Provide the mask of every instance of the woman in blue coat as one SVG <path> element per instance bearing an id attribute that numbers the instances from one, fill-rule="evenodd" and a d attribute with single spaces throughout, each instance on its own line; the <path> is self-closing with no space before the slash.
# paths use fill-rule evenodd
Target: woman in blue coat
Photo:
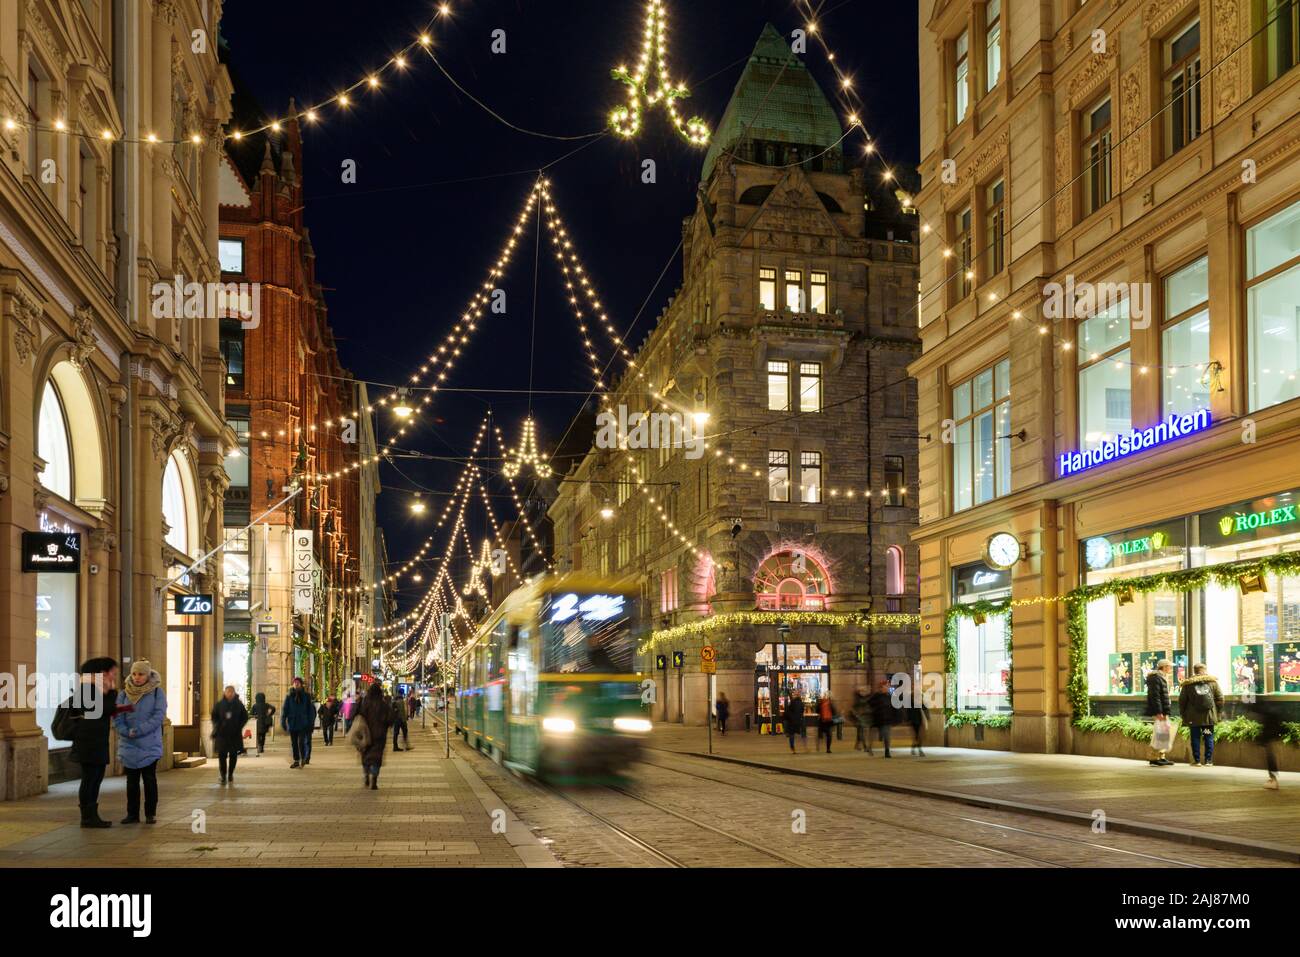
<path id="1" fill-rule="evenodd" d="M 118 697 L 118 707 L 113 723 L 119 738 L 118 756 L 126 770 L 127 782 L 127 814 L 121 824 L 140 823 L 140 786 L 143 779 L 145 798 L 145 818 L 147 823 L 155 823 L 158 799 L 156 770 L 163 753 L 163 725 L 167 711 L 167 703 L 159 675 L 147 660 L 138 660 L 133 663 L 129 674 Z"/>

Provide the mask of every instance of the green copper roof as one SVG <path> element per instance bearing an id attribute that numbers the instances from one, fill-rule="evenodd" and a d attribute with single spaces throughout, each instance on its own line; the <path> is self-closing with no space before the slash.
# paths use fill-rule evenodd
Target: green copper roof
<path id="1" fill-rule="evenodd" d="M 703 165 L 702 179 L 708 180 L 719 156 L 745 137 L 750 141 L 763 140 L 828 148 L 844 135 L 837 114 L 818 84 L 778 31 L 769 23 L 764 28 L 713 137 Z"/>

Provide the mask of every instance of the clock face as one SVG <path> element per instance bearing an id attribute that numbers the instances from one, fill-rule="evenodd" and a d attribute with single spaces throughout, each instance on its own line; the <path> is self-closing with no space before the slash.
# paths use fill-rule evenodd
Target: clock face
<path id="1" fill-rule="evenodd" d="M 1010 568 L 1020 557 L 1020 544 L 1017 538 L 1009 533 L 998 533 L 990 537 L 987 544 L 987 553 L 991 564 L 999 568 Z"/>

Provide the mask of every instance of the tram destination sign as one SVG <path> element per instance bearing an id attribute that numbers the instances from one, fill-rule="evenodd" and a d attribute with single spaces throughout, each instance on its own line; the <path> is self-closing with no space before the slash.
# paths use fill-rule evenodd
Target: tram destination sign
<path id="1" fill-rule="evenodd" d="M 1096 466 L 1209 428 L 1211 424 L 1210 410 L 1202 408 L 1191 414 L 1171 414 L 1163 423 L 1143 429 L 1133 429 L 1092 449 L 1060 454 L 1058 461 L 1059 477 L 1063 478 Z"/>
<path id="2" fill-rule="evenodd" d="M 80 572 L 81 544 L 81 533 L 59 532 L 23 532 L 21 538 L 22 572 L 55 572 L 76 573 Z"/>

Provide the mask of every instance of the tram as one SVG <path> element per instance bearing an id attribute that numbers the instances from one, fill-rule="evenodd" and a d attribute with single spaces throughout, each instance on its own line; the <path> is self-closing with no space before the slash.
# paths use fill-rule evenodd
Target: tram
<path id="1" fill-rule="evenodd" d="M 581 573 L 538 576 L 515 589 L 480 625 L 470 643 L 457 654 L 456 728 L 465 741 L 513 770 L 557 783 L 596 783 L 618 777 L 622 768 L 634 760 L 652 724 L 641 702 L 640 676 L 634 670 L 638 617 L 636 590 L 624 583 L 613 584 Z"/>

